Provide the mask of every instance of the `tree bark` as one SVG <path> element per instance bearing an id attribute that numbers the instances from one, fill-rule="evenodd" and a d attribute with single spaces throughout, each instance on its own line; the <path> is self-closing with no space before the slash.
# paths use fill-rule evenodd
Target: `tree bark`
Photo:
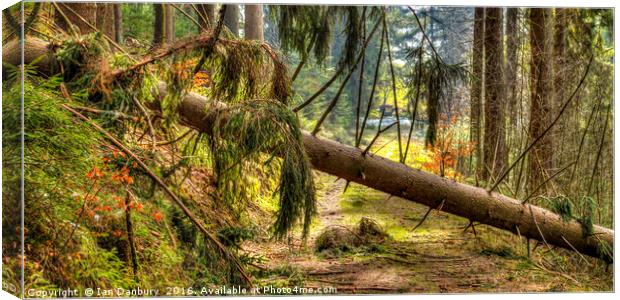
<path id="1" fill-rule="evenodd" d="M 154 8 L 154 29 L 153 44 L 154 46 L 162 44 L 164 41 L 164 11 L 163 4 L 153 4 Z"/>
<path id="2" fill-rule="evenodd" d="M 65 31 L 70 32 L 68 21 L 75 26 L 76 29 L 82 34 L 86 34 L 94 32 L 94 29 L 90 27 L 87 23 L 82 20 L 83 19 L 91 25 L 95 26 L 97 23 L 97 3 L 57 3 L 60 10 L 54 13 L 55 22 L 57 26 Z"/>
<path id="3" fill-rule="evenodd" d="M 565 100 L 566 69 L 567 65 L 566 58 L 566 41 L 567 21 L 568 8 L 555 8 L 555 13 L 553 31 L 553 92 L 552 109 L 555 115 L 560 110 Z M 568 118 L 563 118 L 553 130 L 553 136 L 558 140 L 563 141 L 569 128 L 567 123 L 573 121 Z M 552 165 L 558 165 L 560 164 L 559 160 L 565 148 L 564 143 L 560 142 L 557 147 L 561 151 L 556 151 L 560 154 L 553 157 L 556 162 Z M 567 115 L 570 115 L 571 108 Z"/>
<path id="4" fill-rule="evenodd" d="M 199 16 L 198 21 L 201 27 L 200 29 L 204 31 L 204 29 L 209 29 L 207 28 L 215 27 L 217 21 L 215 17 L 215 4 L 199 4 L 197 7 L 199 12 L 201 16 Z"/>
<path id="5" fill-rule="evenodd" d="M 115 13 L 114 4 L 101 3 L 97 3 L 96 6 L 97 7 L 96 14 L 96 25 L 97 29 L 111 39 L 111 40 L 115 40 L 115 32 L 116 34 L 115 25 Z"/>
<path id="6" fill-rule="evenodd" d="M 239 16 L 240 12 L 239 9 L 239 5 L 227 4 L 226 7 L 225 15 L 224 20 L 224 24 L 228 29 L 235 37 L 239 37 Z"/>
<path id="7" fill-rule="evenodd" d="M 253 4 L 255 5 L 245 4 L 245 16 L 244 31 L 245 39 L 250 40 L 257 40 L 262 42 L 264 40 L 263 25 L 263 4 Z"/>
<path id="8" fill-rule="evenodd" d="M 503 59 L 501 8 L 485 8 L 485 27 L 484 42 L 485 64 L 485 76 L 484 83 L 485 101 L 484 110 L 485 114 L 484 131 L 484 155 L 483 178 L 493 181 L 498 179 L 506 168 L 507 154 L 505 139 L 503 88 L 503 73 L 502 71 Z"/>
<path id="9" fill-rule="evenodd" d="M 480 178 L 483 174 L 482 169 L 482 146 L 481 135 L 482 97 L 483 71 L 483 50 L 484 46 L 483 42 L 484 36 L 484 7 L 475 8 L 473 49 L 472 56 L 472 75 L 470 95 L 471 102 L 470 105 L 471 109 L 470 116 L 470 140 L 475 146 L 473 156 L 476 162 L 475 169 L 476 178 Z"/>
<path id="10" fill-rule="evenodd" d="M 115 41 L 120 44 L 124 43 L 123 42 L 123 25 L 122 27 L 123 22 L 122 9 L 121 4 L 112 4 L 114 7 L 114 17 L 115 37 Z"/>
<path id="11" fill-rule="evenodd" d="M 164 24 L 165 35 L 166 43 L 171 44 L 174 42 L 175 38 L 175 14 L 176 10 L 175 9 L 172 5 L 168 4 L 164 4 L 165 15 Z"/>
<path id="12" fill-rule="evenodd" d="M 513 199 L 494 192 L 490 193 L 483 189 L 460 183 L 409 167 L 403 164 L 370 154 L 364 155 L 360 149 L 335 142 L 318 138 L 303 132 L 303 144 L 312 166 L 317 170 L 431 207 L 435 208 L 442 204 L 441 210 L 474 221 L 519 234 L 524 237 L 542 241 L 571 250 L 575 250 L 590 256 L 611 259 L 601 254 L 601 240 L 613 247 L 613 230 L 594 225 L 594 234 L 585 237 L 582 225 L 576 221 L 563 222 L 560 216 L 548 210 Z M 200 95 L 189 92 L 180 103 L 178 111 L 182 123 L 187 126 L 209 134 L 222 103 L 211 101 Z M 21 59 L 19 42 L 13 41 L 3 46 L 3 59 L 7 64 L 19 65 Z M 49 51 L 48 43 L 35 41 L 32 37 L 29 46 L 40 48 L 29 52 L 45 53 Z M 160 100 L 167 94 L 166 83 L 160 83 L 157 93 Z M 39 72 L 50 72 L 49 64 L 39 66 Z M 150 109 L 159 109 L 158 102 L 154 102 Z"/>
<path id="13" fill-rule="evenodd" d="M 550 97 L 551 89 L 550 79 L 551 73 L 550 67 L 548 35 L 546 29 L 547 19 L 549 21 L 550 9 L 536 8 L 532 8 L 530 11 L 529 21 L 530 25 L 530 46 L 531 50 L 530 75 L 530 86 L 531 98 L 530 113 L 529 136 L 531 140 L 538 138 L 549 125 L 551 121 L 552 109 Z M 552 166 L 552 159 L 553 155 L 552 140 L 550 135 L 545 135 L 532 149 L 529 154 L 529 175 L 528 184 L 530 191 L 534 189 L 544 180 Z M 542 188 L 538 191 L 545 193 L 546 189 Z"/>
<path id="14" fill-rule="evenodd" d="M 519 8 L 507 8 L 506 35 L 506 57 L 505 76 L 508 105 L 507 110 L 507 115 L 511 126 L 516 126 L 517 98 L 516 90 L 517 84 L 517 50 L 519 46 L 518 35 L 518 16 Z"/>

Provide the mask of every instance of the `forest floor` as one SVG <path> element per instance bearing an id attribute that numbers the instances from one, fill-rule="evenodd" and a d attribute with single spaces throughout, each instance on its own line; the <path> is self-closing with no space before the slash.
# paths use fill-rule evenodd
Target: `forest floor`
<path id="1" fill-rule="evenodd" d="M 264 269 L 254 275 L 258 278 L 257 286 L 269 285 L 287 287 L 324 288 L 339 293 L 373 294 L 378 293 L 455 293 L 480 292 L 613 291 L 613 272 L 602 263 L 590 258 L 584 258 L 563 249 L 549 249 L 544 245 L 531 241 L 531 254 L 528 258 L 526 243 L 517 236 L 488 226 L 475 225 L 475 235 L 471 228 L 464 232 L 469 220 L 434 210 L 415 231 L 411 230 L 420 223 L 428 208 L 419 204 L 352 183 L 344 194 L 345 181 L 325 174 L 317 174 L 318 212 L 305 245 L 298 237 L 279 242 L 249 242 L 244 245 L 244 250 L 264 258 Z M 376 244 L 355 247 L 342 251 L 338 249 L 315 251 L 316 240 L 324 230 L 335 227 L 346 227 L 354 230 L 363 217 L 372 218 L 390 237 Z"/>

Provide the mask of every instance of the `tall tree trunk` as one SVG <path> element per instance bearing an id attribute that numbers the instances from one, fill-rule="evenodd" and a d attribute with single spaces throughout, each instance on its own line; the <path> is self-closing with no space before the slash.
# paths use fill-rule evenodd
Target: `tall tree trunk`
<path id="1" fill-rule="evenodd" d="M 79 33 L 84 34 L 96 31 L 83 21 L 85 21 L 94 26 L 97 24 L 97 3 L 57 3 L 61 11 L 55 12 L 54 16 L 56 25 L 65 31 L 70 32 L 69 25 L 67 21 L 75 26 Z"/>
<path id="2" fill-rule="evenodd" d="M 250 40 L 264 41 L 263 24 L 263 4 L 253 4 L 255 5 L 245 4 L 245 20 L 244 29 L 245 39 Z"/>
<path id="3" fill-rule="evenodd" d="M 576 250 L 587 255 L 613 261 L 602 249 L 606 247 L 612 247 L 614 242 L 614 231 L 600 226 L 593 226 L 593 234 L 584 237 L 582 224 L 574 220 L 564 222 L 560 216 L 548 210 L 512 199 L 497 193 L 463 184 L 409 167 L 403 164 L 376 156 L 362 153 L 362 149 L 315 137 L 307 133 L 302 133 L 304 148 L 314 169 L 434 208 L 441 207 L 441 210 L 475 221 L 509 231 L 524 237 L 531 238 L 571 250 Z M 208 134 L 212 132 L 213 123 L 220 114 L 217 108 L 225 104 L 217 104 L 200 95 L 190 92 L 185 95 L 177 109 L 182 123 Z M 49 75 L 58 68 L 52 68 L 55 56 L 48 43 L 34 38 L 28 38 L 26 46 L 32 48 L 31 52 L 42 53 L 47 60 L 37 62 L 38 70 Z M 16 40 L 3 45 L 3 61 L 16 66 L 22 60 L 20 43 Z M 160 102 L 169 90 L 164 83 L 160 83 L 156 93 Z M 159 109 L 159 102 L 155 101 L 149 105 L 153 109 Z M 28 56 L 34 60 L 36 56 Z M 32 59 L 24 63 L 32 63 Z"/>
<path id="4" fill-rule="evenodd" d="M 114 17 L 115 37 L 115 41 L 120 44 L 124 43 L 123 42 L 123 25 L 122 27 L 123 22 L 122 9 L 121 4 L 112 4 L 114 7 Z"/>
<path id="5" fill-rule="evenodd" d="M 485 68 L 484 72 L 485 76 L 484 84 L 485 100 L 484 110 L 485 114 L 484 131 L 484 163 L 483 170 L 484 178 L 492 181 L 497 179 L 503 172 L 506 166 L 507 154 L 505 139 L 504 109 L 503 90 L 503 73 L 502 71 L 503 59 L 501 8 L 485 8 L 485 31 L 484 38 Z"/>
<path id="6" fill-rule="evenodd" d="M 202 30 L 212 27 L 215 27 L 217 21 L 215 15 L 216 5 L 214 4 L 199 4 L 197 7 L 200 15 L 198 19 L 198 21 L 200 25 Z"/>
<path id="7" fill-rule="evenodd" d="M 566 67 L 566 42 L 567 20 L 568 9 L 564 8 L 555 8 L 555 14 L 553 30 L 554 31 L 553 42 L 553 91 L 552 112 L 557 113 L 565 101 Z M 568 118 L 562 118 L 554 129 L 553 132 L 553 136 L 558 140 L 563 140 L 563 138 L 566 134 L 568 129 L 567 126 Z M 554 165 L 558 165 L 562 162 L 559 161 L 565 149 L 564 143 L 559 142 L 558 145 L 559 151 L 556 151 L 561 155 L 556 155 Z M 568 112 L 567 117 L 571 114 Z"/>
<path id="8" fill-rule="evenodd" d="M 484 37 L 484 7 L 475 7 L 474 30 L 472 57 L 472 75 L 470 95 L 471 102 L 470 105 L 471 109 L 470 116 L 470 140 L 475 146 L 473 157 L 476 162 L 475 169 L 476 179 L 480 178 L 483 174 L 482 169 L 482 145 L 481 136 L 482 96 L 483 72 L 483 65 L 484 45 L 483 41 Z"/>
<path id="9" fill-rule="evenodd" d="M 547 36 L 546 26 L 550 13 L 550 9 L 536 8 L 532 8 L 530 11 L 529 21 L 530 25 L 530 46 L 531 50 L 530 75 L 530 88 L 531 96 L 530 113 L 529 136 L 531 140 L 535 139 L 540 136 L 549 125 L 551 121 L 552 107 L 550 99 L 550 91 L 551 87 L 550 80 L 551 73 L 550 66 L 548 34 Z M 532 149 L 529 154 L 529 176 L 528 185 L 530 190 L 536 188 L 543 180 L 552 166 L 552 159 L 553 155 L 552 140 L 550 135 L 545 135 Z M 544 188 L 540 190 L 544 193 Z"/>
<path id="10" fill-rule="evenodd" d="M 165 14 L 164 22 L 164 26 L 166 43 L 170 44 L 174 42 L 175 38 L 175 14 L 176 10 L 173 6 L 169 4 L 165 4 L 164 7 Z"/>
<path id="11" fill-rule="evenodd" d="M 507 109 L 509 122 L 512 127 L 516 126 L 517 98 L 517 60 L 517 50 L 519 46 L 518 33 L 518 18 L 519 8 L 507 8 L 506 35 L 506 56 L 505 75 L 507 98 L 508 104 Z"/>
<path id="12" fill-rule="evenodd" d="M 154 46 L 162 44 L 164 41 L 164 8 L 163 4 L 153 4 L 154 8 L 154 29 L 153 44 Z"/>
<path id="13" fill-rule="evenodd" d="M 240 14 L 239 5 L 231 4 L 225 4 L 226 8 L 224 20 L 224 24 L 233 35 L 237 37 L 239 36 L 239 16 Z"/>

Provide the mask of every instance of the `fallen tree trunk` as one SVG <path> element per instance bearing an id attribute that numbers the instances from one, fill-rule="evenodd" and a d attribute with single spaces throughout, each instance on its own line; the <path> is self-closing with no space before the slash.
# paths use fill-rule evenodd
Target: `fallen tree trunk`
<path id="1" fill-rule="evenodd" d="M 381 157 L 369 154 L 363 155 L 360 149 L 332 141 L 323 139 L 304 133 L 303 140 L 306 152 L 314 169 L 409 200 L 435 208 L 443 204 L 441 210 L 462 217 L 531 238 L 571 250 L 576 250 L 584 254 L 595 257 L 601 257 L 600 240 L 613 245 L 613 230 L 595 225 L 593 235 L 585 237 L 582 225 L 577 221 L 564 222 L 559 215 L 540 207 L 528 204 L 523 204 L 519 201 L 494 192 L 490 193 L 483 189 L 460 183 L 436 175 L 421 171 Z M 179 107 L 182 122 L 201 131 L 209 133 L 217 112 L 213 105 L 206 109 L 210 102 L 204 97 L 190 92 Z M 160 85 L 160 95 L 166 94 L 165 84 Z"/>
<path id="2" fill-rule="evenodd" d="M 613 259 L 602 250 L 606 245 L 612 248 L 614 230 L 595 225 L 593 234 L 585 235 L 582 224 L 574 220 L 565 223 L 559 215 L 540 207 L 528 204 L 523 204 L 519 201 L 494 192 L 490 193 L 483 189 L 460 183 L 432 174 L 421 171 L 387 159 L 369 154 L 364 155 L 360 149 L 317 137 L 304 133 L 303 138 L 304 146 L 313 168 L 320 171 L 434 208 L 441 206 L 441 210 L 446 212 L 530 238 L 595 257 L 602 258 L 610 262 Z M 178 109 L 182 122 L 188 126 L 209 134 L 219 106 L 204 97 L 190 92 L 183 100 Z M 8 44 L 4 48 L 3 63 L 19 64 L 19 47 Z M 45 49 L 51 49 L 43 43 L 26 43 L 43 49 L 30 49 L 30 53 L 45 53 Z M 55 69 L 50 61 L 46 60 L 39 70 L 44 73 Z M 166 92 L 166 85 L 162 82 L 159 87 L 161 98 Z"/>

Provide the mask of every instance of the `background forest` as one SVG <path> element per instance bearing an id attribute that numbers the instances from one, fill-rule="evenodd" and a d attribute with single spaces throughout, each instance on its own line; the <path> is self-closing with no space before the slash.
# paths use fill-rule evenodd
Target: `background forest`
<path id="1" fill-rule="evenodd" d="M 288 292 L 270 290 L 265 293 L 358 293 L 608 291 L 613 287 L 613 185 L 613 92 L 614 50 L 612 9 L 401 6 L 336 6 L 24 2 L 25 67 L 20 72 L 20 4 L 3 11 L 3 142 L 3 238 L 3 286 L 19 294 L 21 267 L 25 267 L 25 291 L 40 291 L 93 288 L 158 289 L 160 295 L 198 295 L 202 288 L 224 285 L 298 287 Z M 24 164 L 25 224 L 20 223 L 21 168 Z M 24 135 L 19 132 L 22 104 Z"/>

